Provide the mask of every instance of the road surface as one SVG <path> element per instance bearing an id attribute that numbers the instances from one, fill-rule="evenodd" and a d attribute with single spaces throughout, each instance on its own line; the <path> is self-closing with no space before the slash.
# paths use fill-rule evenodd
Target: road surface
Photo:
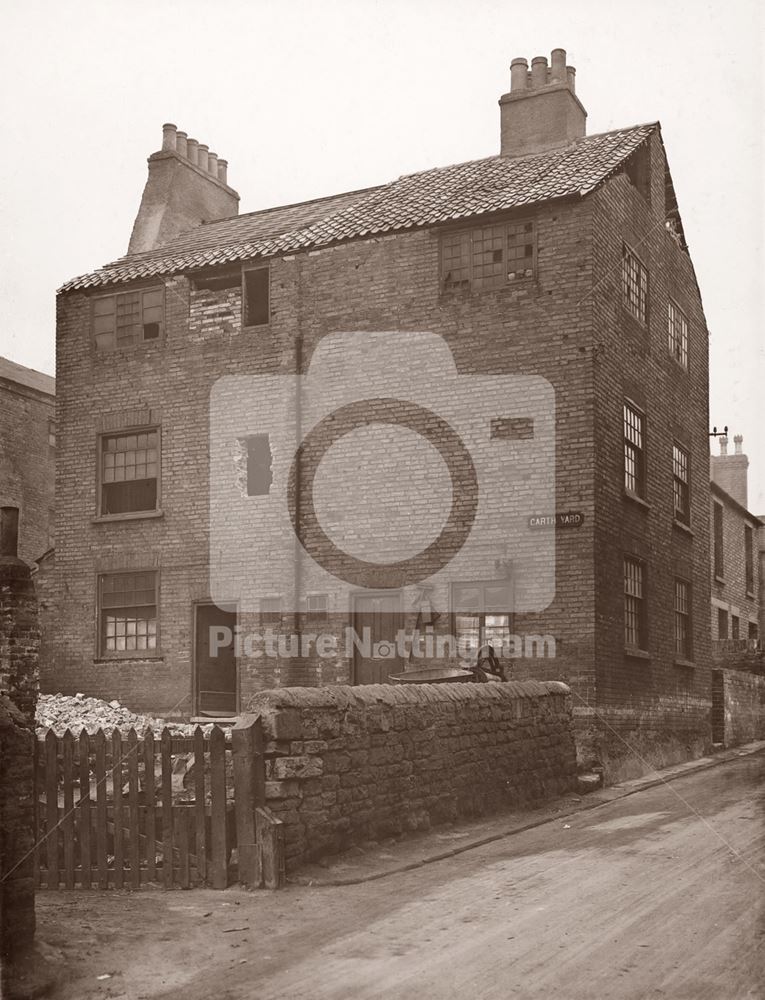
<path id="1" fill-rule="evenodd" d="M 762 904 L 765 893 L 765 754 L 746 757 L 513 836 L 414 871 L 355 886 L 328 888 L 292 887 L 279 894 L 207 891 L 124 894 L 45 894 L 40 923 L 44 938 L 63 920 L 67 931 L 56 941 L 72 971 L 72 982 L 57 995 L 68 1000 L 96 997 L 177 1000 L 453 1000 L 510 1000 L 735 1000 L 765 997 L 765 933 Z M 110 972 L 110 979 L 96 982 L 98 972 Z"/>

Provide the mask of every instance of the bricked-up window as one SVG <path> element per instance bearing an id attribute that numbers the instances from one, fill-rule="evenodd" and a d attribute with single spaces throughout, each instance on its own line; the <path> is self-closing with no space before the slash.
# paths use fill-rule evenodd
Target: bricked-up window
<path id="1" fill-rule="evenodd" d="M 254 435 L 246 439 L 247 447 L 247 490 L 248 496 L 259 496 L 268 495 L 273 480 L 272 469 L 272 455 L 268 435 Z"/>
<path id="2" fill-rule="evenodd" d="M 648 272 L 640 260 L 628 247 L 624 245 L 622 261 L 622 279 L 623 301 L 625 306 L 629 311 L 641 324 L 645 325 L 647 321 L 648 295 Z"/>
<path id="3" fill-rule="evenodd" d="M 244 291 L 243 302 L 243 321 L 245 326 L 256 326 L 269 324 L 270 315 L 269 294 L 269 268 L 248 269 L 243 272 Z"/>
<path id="4" fill-rule="evenodd" d="M 624 560 L 624 601 L 625 645 L 632 648 L 645 649 L 647 645 L 647 622 L 645 593 L 644 566 L 640 561 L 627 556 Z"/>
<path id="5" fill-rule="evenodd" d="M 723 640 L 728 640 L 728 612 L 724 609 L 718 608 L 717 617 L 717 627 L 718 639 Z"/>
<path id="6" fill-rule="evenodd" d="M 306 607 L 308 620 L 313 622 L 326 621 L 328 616 L 328 598 L 327 594 L 311 594 L 307 596 Z"/>
<path id="7" fill-rule="evenodd" d="M 142 512 L 156 510 L 158 497 L 159 445 L 159 430 L 154 429 L 117 435 L 105 435 L 101 437 L 101 491 L 100 514 L 107 515 Z"/>
<path id="8" fill-rule="evenodd" d="M 724 578 L 723 524 L 723 508 L 721 504 L 713 503 L 713 554 L 714 576 L 721 579 Z"/>
<path id="9" fill-rule="evenodd" d="M 623 414 L 624 432 L 624 489 L 644 499 L 646 491 L 645 434 L 645 416 L 634 404 L 625 401 Z"/>
<path id="10" fill-rule="evenodd" d="M 471 583 L 454 583 L 452 587 L 452 602 L 455 609 L 454 622 L 455 634 L 458 644 L 469 644 L 469 648 L 476 650 L 483 644 L 490 643 L 497 652 L 509 644 L 511 632 L 510 610 L 511 598 L 510 589 L 507 581 L 492 581 Z"/>
<path id="11" fill-rule="evenodd" d="M 95 298 L 93 302 L 93 322 L 95 343 L 98 350 L 108 350 L 131 347 L 144 342 L 156 341 L 162 336 L 164 321 L 164 287 L 143 289 Z"/>
<path id="12" fill-rule="evenodd" d="M 669 351 L 672 357 L 684 368 L 688 368 L 688 321 L 685 315 L 670 298 L 668 305 L 668 329 Z"/>
<path id="13" fill-rule="evenodd" d="M 674 517 L 679 521 L 685 524 L 690 522 L 689 470 L 689 456 L 686 450 L 677 444 L 673 444 L 673 489 Z"/>
<path id="14" fill-rule="evenodd" d="M 260 616 L 261 624 L 277 624 L 281 622 L 282 616 L 282 600 L 280 596 L 274 596 L 270 597 L 264 597 L 259 600 Z"/>
<path id="15" fill-rule="evenodd" d="M 753 530 L 751 526 L 745 524 L 744 529 L 745 568 L 745 587 L 748 594 L 754 594 L 754 569 L 753 546 Z"/>
<path id="16" fill-rule="evenodd" d="M 509 281 L 530 277 L 534 275 L 535 238 L 533 221 L 489 225 L 470 230 L 446 234 L 442 237 L 441 256 L 442 283 L 445 291 L 490 289 L 501 287 Z"/>
<path id="17" fill-rule="evenodd" d="M 674 609 L 675 617 L 675 654 L 682 659 L 690 660 L 692 656 L 691 638 L 692 636 L 691 623 L 690 585 L 685 580 L 675 579 Z"/>
<path id="18" fill-rule="evenodd" d="M 99 620 L 100 656 L 138 656 L 156 652 L 158 647 L 157 612 L 157 574 L 153 571 L 117 573 L 100 576 L 99 582 Z"/>

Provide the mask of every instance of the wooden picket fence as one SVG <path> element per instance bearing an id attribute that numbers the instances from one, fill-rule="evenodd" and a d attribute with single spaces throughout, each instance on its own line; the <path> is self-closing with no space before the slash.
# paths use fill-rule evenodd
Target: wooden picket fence
<path id="1" fill-rule="evenodd" d="M 35 797 L 37 826 L 35 871 L 38 886 L 50 889 L 99 888 L 136 888 L 153 881 L 167 888 L 205 885 L 224 890 L 234 876 L 244 885 L 277 887 L 283 883 L 283 838 L 280 823 L 265 809 L 262 737 L 259 717 L 244 717 L 233 729 L 229 738 L 216 725 L 207 738 L 199 726 L 192 737 L 177 737 L 165 728 L 158 740 L 150 729 L 141 739 L 132 728 L 125 738 L 117 729 L 110 735 L 66 732 L 60 737 L 50 730 L 37 744 L 35 767 Z"/>

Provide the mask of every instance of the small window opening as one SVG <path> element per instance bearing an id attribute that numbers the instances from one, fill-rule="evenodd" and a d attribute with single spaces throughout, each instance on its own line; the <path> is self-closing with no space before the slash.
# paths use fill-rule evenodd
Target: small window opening
<path id="1" fill-rule="evenodd" d="M 144 340 L 151 340 L 158 339 L 160 335 L 160 327 L 158 323 L 153 322 L 151 323 L 145 323 L 143 327 L 143 336 Z"/>
<path id="2" fill-rule="evenodd" d="M 272 455 L 268 435 L 258 435 L 247 438 L 247 496 L 259 496 L 268 495 L 273 480 L 272 469 Z"/>
<path id="3" fill-rule="evenodd" d="M 266 325 L 269 321 L 269 272 L 268 267 L 244 271 L 245 295 L 244 307 L 245 315 L 244 322 L 245 326 Z"/>

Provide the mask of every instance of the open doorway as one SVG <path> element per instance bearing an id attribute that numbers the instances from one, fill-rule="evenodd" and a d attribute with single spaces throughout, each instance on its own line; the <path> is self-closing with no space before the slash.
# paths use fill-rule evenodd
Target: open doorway
<path id="1" fill-rule="evenodd" d="M 218 605 L 205 603 L 194 605 L 194 672 L 195 714 L 199 717 L 227 718 L 237 715 L 238 701 L 237 667 L 234 638 L 237 621 L 237 610 L 235 605 Z"/>

